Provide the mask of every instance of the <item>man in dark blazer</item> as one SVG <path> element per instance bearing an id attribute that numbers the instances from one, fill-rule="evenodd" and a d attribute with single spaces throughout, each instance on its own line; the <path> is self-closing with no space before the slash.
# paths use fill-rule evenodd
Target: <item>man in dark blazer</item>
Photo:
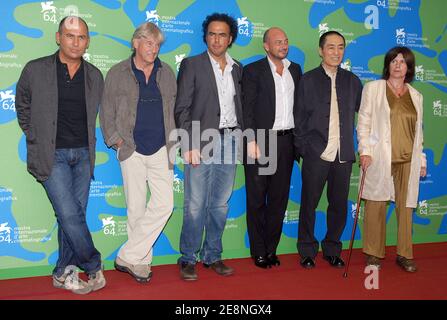
<path id="1" fill-rule="evenodd" d="M 355 161 L 354 144 L 354 117 L 360 106 L 362 87 L 359 78 L 351 72 L 339 67 L 343 59 L 345 47 L 345 39 L 341 34 L 335 31 L 328 31 L 321 36 L 319 42 L 319 53 L 322 58 L 322 62 L 320 66 L 304 74 L 300 82 L 298 92 L 298 104 L 295 131 L 296 138 L 295 143 L 303 160 L 302 167 L 302 183 L 301 204 L 299 216 L 298 245 L 298 251 L 301 257 L 300 265 L 308 269 L 315 267 L 315 259 L 320 245 L 314 235 L 315 213 L 326 182 L 328 203 L 327 214 L 327 232 L 325 237 L 322 241 L 323 258 L 328 261 L 331 266 L 340 268 L 344 266 L 344 262 L 340 257 L 342 246 L 340 239 L 346 224 L 349 185 L 352 165 Z"/>
<path id="2" fill-rule="evenodd" d="M 181 278 L 185 280 L 197 280 L 196 261 L 201 260 L 206 268 L 210 268 L 219 274 L 225 276 L 233 274 L 233 269 L 225 265 L 221 260 L 222 246 L 222 238 L 228 211 L 228 202 L 232 192 L 236 167 L 236 152 L 238 140 L 234 133 L 243 129 L 241 99 L 241 86 L 242 66 L 230 57 L 227 50 L 236 39 L 238 30 L 236 20 L 225 14 L 214 13 L 206 18 L 203 24 L 203 38 L 208 50 L 199 55 L 184 59 L 181 64 L 178 77 L 178 89 L 174 115 L 178 131 L 181 137 L 181 149 L 185 164 L 184 169 L 184 210 L 183 223 L 180 240 L 180 251 L 182 255 L 179 260 Z M 203 231 L 205 231 L 205 238 L 202 246 Z"/>
<path id="3" fill-rule="evenodd" d="M 247 158 L 245 162 L 245 173 L 247 204 L 247 226 L 251 252 L 255 265 L 261 268 L 268 268 L 275 265 L 279 267 L 280 261 L 275 253 L 281 237 L 283 221 L 288 202 L 291 174 L 295 157 L 293 141 L 294 115 L 297 101 L 296 94 L 298 83 L 302 73 L 300 65 L 290 61 L 286 58 L 288 53 L 288 38 L 284 31 L 279 28 L 274 27 L 267 30 L 264 35 L 263 44 L 267 57 L 248 65 L 244 68 L 242 85 L 243 89 L 243 110 L 245 129 L 251 129 L 258 133 L 264 131 L 266 139 L 261 142 L 259 137 L 248 137 L 246 146 Z M 268 149 L 275 152 L 269 155 L 270 161 L 276 161 L 276 170 L 271 174 L 262 174 L 261 167 L 265 167 L 267 163 L 260 163 L 259 159 L 262 155 L 266 155 Z"/>
<path id="4" fill-rule="evenodd" d="M 96 131 L 96 119 L 103 89 L 103 76 L 96 67 L 82 59 L 90 41 L 87 23 L 83 19 L 75 17 L 65 17 L 60 23 L 56 38 L 59 49 L 55 54 L 30 61 L 24 68 L 17 84 L 16 105 L 18 122 L 26 137 L 28 170 L 43 186 L 54 208 L 58 224 L 59 257 L 53 272 L 53 285 L 57 288 L 69 290 L 77 294 L 84 294 L 101 289 L 107 284 L 102 271 L 101 256 L 95 247 L 86 222 L 86 210 L 90 186 L 95 162 Z M 76 267 L 85 271 L 89 279 L 87 283 L 77 276 Z"/>

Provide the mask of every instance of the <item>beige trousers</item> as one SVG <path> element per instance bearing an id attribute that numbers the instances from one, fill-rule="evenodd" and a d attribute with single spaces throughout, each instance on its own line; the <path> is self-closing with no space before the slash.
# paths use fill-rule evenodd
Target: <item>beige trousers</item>
<path id="1" fill-rule="evenodd" d="M 399 164 L 392 164 L 392 175 L 395 188 L 395 203 L 398 227 L 397 234 L 397 254 L 408 259 L 413 259 L 412 240 L 412 220 L 413 208 L 406 208 L 406 202 L 411 162 Z M 387 201 L 379 201 L 365 200 L 365 214 L 363 228 L 363 252 L 380 258 L 385 258 L 386 230 L 386 215 Z"/>
<path id="2" fill-rule="evenodd" d="M 121 248 L 118 254 L 119 258 L 128 263 L 136 265 L 152 263 L 152 252 L 153 246 L 167 222 L 172 212 L 174 204 L 173 195 L 173 171 L 168 168 L 168 156 L 166 147 L 162 147 L 159 151 L 152 155 L 147 156 L 140 154 L 135 151 L 128 159 L 120 163 L 123 179 L 123 184 L 127 207 L 127 226 L 128 240 Z M 147 191 L 150 190 L 150 198 L 147 203 Z"/>

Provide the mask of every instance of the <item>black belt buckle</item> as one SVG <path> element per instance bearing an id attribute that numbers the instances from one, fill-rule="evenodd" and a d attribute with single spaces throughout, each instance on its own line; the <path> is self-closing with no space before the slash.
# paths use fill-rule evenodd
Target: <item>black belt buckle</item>
<path id="1" fill-rule="evenodd" d="M 220 128 L 219 131 L 221 135 L 224 135 L 226 133 L 230 133 L 238 127 L 228 127 L 226 128 Z"/>
<path id="2" fill-rule="evenodd" d="M 289 129 L 285 130 L 277 130 L 276 132 L 277 136 L 282 136 L 287 135 L 293 132 L 293 129 Z"/>

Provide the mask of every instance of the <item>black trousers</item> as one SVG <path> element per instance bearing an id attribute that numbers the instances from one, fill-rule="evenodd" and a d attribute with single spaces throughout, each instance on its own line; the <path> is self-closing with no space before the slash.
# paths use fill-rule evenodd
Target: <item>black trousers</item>
<path id="1" fill-rule="evenodd" d="M 349 191 L 349 185 L 352 168 L 352 162 L 340 163 L 337 155 L 334 162 L 323 161 L 319 156 L 308 156 L 303 159 L 302 168 L 302 183 L 301 204 L 299 216 L 298 239 L 297 245 L 299 254 L 303 257 L 310 257 L 314 258 L 317 254 L 319 249 L 319 244 L 314 235 L 315 219 L 315 212 L 321 197 L 324 187 L 327 181 L 327 197 L 328 201 L 327 216 L 327 232 L 325 237 L 322 242 L 322 247 L 323 255 L 332 256 L 340 256 L 342 245 L 340 238 L 346 225 L 347 211 L 347 203 Z"/>
<path id="2" fill-rule="evenodd" d="M 271 175 L 259 175 L 258 171 L 261 166 L 258 164 L 245 164 L 245 175 L 247 206 L 247 211 L 246 216 L 248 233 L 250 245 L 250 251 L 252 256 L 263 256 L 272 253 L 276 253 L 276 249 L 279 243 L 282 231 L 283 221 L 289 198 L 290 182 L 294 159 L 293 134 L 286 135 L 277 137 L 277 168 L 275 173 Z"/>

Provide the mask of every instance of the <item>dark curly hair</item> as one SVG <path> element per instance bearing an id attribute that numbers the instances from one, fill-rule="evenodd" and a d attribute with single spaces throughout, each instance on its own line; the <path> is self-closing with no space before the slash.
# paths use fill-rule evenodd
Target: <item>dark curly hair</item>
<path id="1" fill-rule="evenodd" d="M 203 36 L 203 40 L 206 45 L 206 38 L 208 30 L 208 27 L 210 23 L 215 21 L 224 22 L 229 26 L 230 32 L 230 36 L 232 37 L 232 41 L 229 45 L 230 48 L 232 45 L 236 40 L 238 33 L 238 25 L 235 19 L 227 14 L 223 13 L 214 13 L 212 14 L 207 16 L 202 24 Z"/>

